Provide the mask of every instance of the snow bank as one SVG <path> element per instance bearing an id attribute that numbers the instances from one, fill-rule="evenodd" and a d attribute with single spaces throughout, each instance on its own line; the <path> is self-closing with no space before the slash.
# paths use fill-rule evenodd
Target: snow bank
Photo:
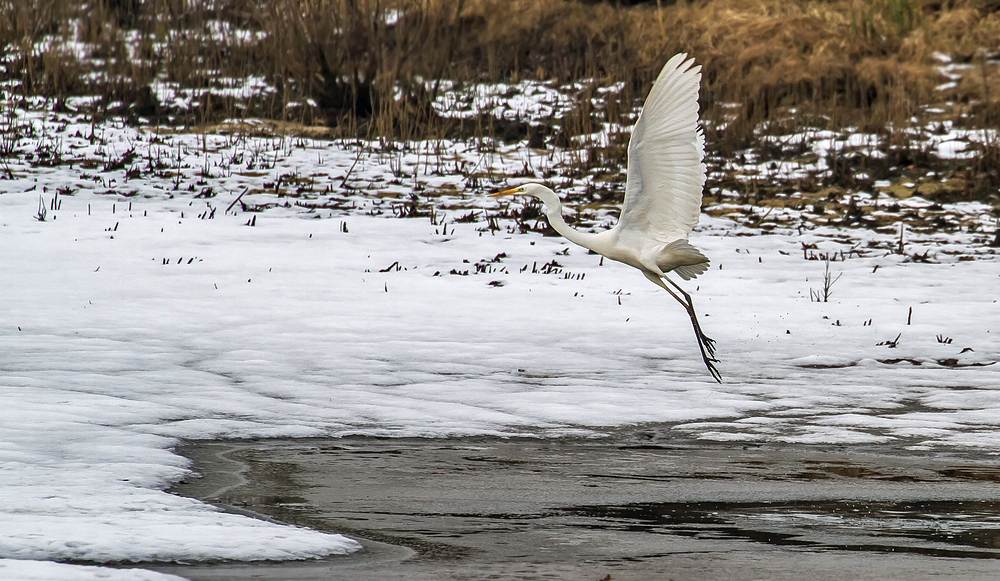
<path id="1" fill-rule="evenodd" d="M 0 559 L 0 577 L 6 581 L 88 581 L 92 580 L 111 581 L 184 581 L 181 577 L 140 569 L 115 569 L 104 567 L 77 565 L 69 565 L 51 562 L 9 559 Z"/>
<path id="2" fill-rule="evenodd" d="M 810 291 L 822 288 L 823 262 L 803 259 L 803 243 L 834 254 L 877 235 L 820 228 L 799 234 L 763 235 L 706 217 L 691 241 L 713 259 L 711 271 L 689 284 L 706 333 L 718 341 L 724 384 L 715 384 L 703 367 L 684 310 L 637 273 L 553 238 L 485 232 L 482 223 L 449 223 L 446 230 L 424 218 L 404 220 L 370 215 L 376 206 L 320 211 L 288 205 L 257 213 L 225 214 L 243 177 L 219 178 L 214 200 L 167 193 L 162 179 L 124 184 L 85 180 L 63 167 L 30 173 L 20 168 L 0 199 L 0 322 L 0 557 L 47 560 L 289 559 L 350 552 L 359 546 L 346 538 L 226 514 L 162 490 L 189 474 L 186 461 L 171 451 L 178 439 L 331 435 L 594 434 L 611 427 L 656 422 L 685 436 L 724 441 L 777 441 L 831 444 L 880 443 L 909 447 L 964 446 L 1000 450 L 1000 344 L 997 261 L 948 259 L 929 265 L 877 250 L 830 264 L 837 279 L 829 302 L 812 302 Z M 37 221 L 39 195 L 49 204 L 56 187 L 77 192 Z M 351 167 L 350 152 L 328 152 L 324 166 Z M 356 181 L 384 171 L 358 167 Z M 949 253 L 963 241 L 941 241 Z"/>

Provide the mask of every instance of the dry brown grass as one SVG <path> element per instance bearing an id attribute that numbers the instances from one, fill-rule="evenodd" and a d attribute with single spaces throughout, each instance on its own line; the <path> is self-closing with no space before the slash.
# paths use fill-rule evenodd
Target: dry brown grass
<path id="1" fill-rule="evenodd" d="M 931 54 L 936 51 L 962 58 L 967 50 L 996 50 L 1000 41 L 1000 23 L 995 14 L 969 7 L 945 8 L 910 0 L 889 0 L 825 2 L 741 2 L 722 0 L 703 5 L 680 7 L 670 11 L 667 27 L 685 36 L 682 42 L 705 66 L 705 100 L 711 118 L 720 116 L 711 109 L 720 103 L 738 103 L 740 115 L 728 125 L 729 138 L 738 143 L 761 123 L 793 108 L 806 114 L 827 116 L 832 126 L 852 125 L 875 129 L 920 115 L 921 107 L 946 96 L 934 94 L 934 87 L 944 81 Z M 975 42 L 960 36 L 961 29 L 974 31 Z"/>
<path id="2" fill-rule="evenodd" d="M 1000 3 L 990 0 L 755 0 L 717 0 L 661 5 L 655 2 L 626 7 L 610 3 L 582 3 L 575 0 L 261 0 L 252 4 L 236 0 L 210 0 L 196 4 L 180 0 L 38 0 L 0 3 L 0 54 L 8 63 L 3 79 L 20 81 L 20 92 L 60 98 L 75 94 L 102 94 L 105 104 L 126 103 L 116 114 L 141 109 L 147 117 L 159 107 L 143 89 L 156 77 L 198 90 L 211 87 L 222 77 L 262 76 L 279 90 L 247 104 L 224 98 L 204 98 L 194 112 L 174 118 L 181 123 L 209 123 L 222 117 L 257 116 L 328 125 L 343 133 L 389 136 L 405 139 L 432 138 L 470 129 L 436 117 L 429 105 L 439 88 L 418 80 L 452 79 L 459 82 L 594 79 L 599 85 L 623 81 L 626 88 L 601 111 L 582 108 L 560 125 L 571 134 L 590 132 L 598 120 L 619 120 L 634 108 L 662 63 L 674 52 L 688 51 L 704 66 L 703 109 L 712 142 L 726 151 L 745 146 L 764 123 L 804 123 L 879 129 L 919 116 L 928 103 L 950 101 L 956 115 L 966 113 L 966 123 L 994 123 L 1000 116 L 1000 87 L 993 87 L 1000 42 Z M 935 90 L 944 80 L 932 55 L 936 51 L 980 67 L 950 90 Z M 88 53 L 82 59 L 61 40 L 82 43 Z M 294 106 L 308 97 L 317 107 Z"/>

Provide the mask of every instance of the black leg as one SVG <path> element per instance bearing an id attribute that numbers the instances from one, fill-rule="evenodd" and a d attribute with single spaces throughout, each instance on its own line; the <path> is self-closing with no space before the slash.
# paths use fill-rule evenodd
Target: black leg
<path id="1" fill-rule="evenodd" d="M 715 356 L 715 341 L 704 334 L 697 319 L 691 296 L 666 276 L 660 277 L 653 273 L 644 273 L 648 279 L 665 290 L 684 307 L 690 318 L 704 363 L 712 376 L 717 382 L 722 383 L 722 377 L 715 365 L 719 360 Z M 664 280 L 680 293 L 680 296 L 664 283 Z"/>
<path id="2" fill-rule="evenodd" d="M 682 302 L 689 314 L 696 333 L 699 337 L 699 340 L 704 342 L 709 354 L 713 357 L 713 361 L 719 361 L 714 359 L 715 351 L 715 341 L 704 334 L 697 319 L 693 305 L 693 300 L 689 294 L 685 292 L 682 288 L 669 278 L 665 276 L 662 278 L 679 291 L 686 301 Z"/>

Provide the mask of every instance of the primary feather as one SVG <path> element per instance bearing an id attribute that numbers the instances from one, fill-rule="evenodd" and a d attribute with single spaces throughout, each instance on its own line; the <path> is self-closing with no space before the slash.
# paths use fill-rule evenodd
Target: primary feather
<path id="1" fill-rule="evenodd" d="M 704 150 L 704 138 L 698 126 L 698 94 L 702 69 L 684 54 L 677 54 L 666 63 L 655 81 L 633 130 L 629 145 L 626 190 L 622 213 L 616 229 L 622 230 L 631 229 L 640 231 L 650 238 L 666 243 L 686 237 L 699 219 L 706 166 L 702 162 Z"/>

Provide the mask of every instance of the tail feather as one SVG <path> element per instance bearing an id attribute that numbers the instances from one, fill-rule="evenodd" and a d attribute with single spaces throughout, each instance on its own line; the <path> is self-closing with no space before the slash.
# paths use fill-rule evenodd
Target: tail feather
<path id="1" fill-rule="evenodd" d="M 684 280 L 690 280 L 708 271 L 709 259 L 685 239 L 679 239 L 668 244 L 664 249 L 662 255 L 663 259 L 660 267 L 663 272 L 673 271 Z"/>
<path id="2" fill-rule="evenodd" d="M 690 280 L 704 273 L 708 270 L 708 263 L 707 262 L 694 265 L 686 265 L 675 268 L 672 272 L 674 272 L 684 280 Z"/>

